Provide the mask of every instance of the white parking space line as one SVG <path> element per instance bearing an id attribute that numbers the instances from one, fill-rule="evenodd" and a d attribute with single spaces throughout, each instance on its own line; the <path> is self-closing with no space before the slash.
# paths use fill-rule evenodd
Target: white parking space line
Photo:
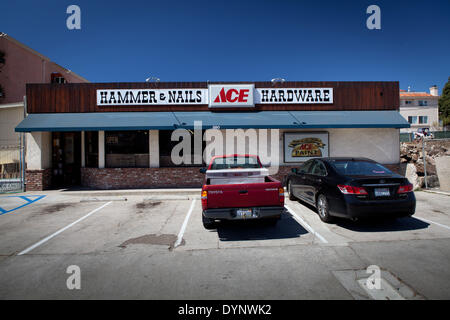
<path id="1" fill-rule="evenodd" d="M 178 247 L 181 244 L 185 230 L 186 230 L 187 224 L 192 213 L 196 200 L 197 199 L 194 199 L 191 204 L 190 208 L 186 216 L 179 233 L 177 237 L 177 239 L 174 245 L 174 248 Z"/>
<path id="2" fill-rule="evenodd" d="M 288 206 L 286 204 L 285 207 L 297 221 L 311 233 L 317 237 L 318 239 L 324 243 L 328 243 L 328 242 L 323 236 L 318 233 L 310 226 L 299 216 Z"/>
<path id="3" fill-rule="evenodd" d="M 22 255 L 27 253 L 39 246 L 63 232 L 78 223 L 110 204 L 113 201 L 109 201 L 103 205 L 75 221 L 61 229 L 43 239 L 19 253 L 18 255 Z"/>
<path id="4" fill-rule="evenodd" d="M 446 225 L 441 224 L 427 219 L 414 215 L 413 217 L 417 219 L 421 220 L 425 222 L 434 224 L 447 229 L 450 230 L 450 227 Z"/>

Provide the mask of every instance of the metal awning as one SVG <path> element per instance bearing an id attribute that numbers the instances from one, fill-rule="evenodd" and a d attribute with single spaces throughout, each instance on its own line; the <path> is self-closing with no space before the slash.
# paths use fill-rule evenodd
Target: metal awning
<path id="1" fill-rule="evenodd" d="M 129 130 L 174 130 L 179 124 L 179 123 L 172 112 L 101 112 L 97 113 L 59 113 L 29 114 L 15 129 L 16 132 L 48 131 L 98 131 Z"/>
<path id="2" fill-rule="evenodd" d="M 194 121 L 202 121 L 202 127 L 206 129 L 213 128 L 219 128 L 223 129 L 234 128 L 293 128 L 297 129 L 306 128 L 409 128 L 410 124 L 396 111 L 262 111 L 258 112 L 238 112 L 234 113 L 228 112 L 173 112 L 180 122 L 181 127 L 189 129 L 194 129 Z"/>
<path id="3" fill-rule="evenodd" d="M 271 111 L 249 112 L 215 112 L 205 111 L 203 112 L 112 112 L 90 113 L 60 113 L 30 114 L 16 127 L 15 132 L 50 131 L 88 131 L 137 130 L 172 130 L 178 128 L 194 129 L 194 121 L 201 121 L 203 129 L 264 128 L 272 129 L 279 128 L 305 129 L 310 128 L 409 128 L 410 124 L 396 111 Z"/>
<path id="4" fill-rule="evenodd" d="M 292 111 L 290 112 L 304 128 L 309 128 L 409 128 L 410 126 L 407 120 L 402 117 L 398 111 Z"/>
<path id="5" fill-rule="evenodd" d="M 245 129 L 250 128 L 298 128 L 299 126 L 297 120 L 287 111 L 271 111 L 249 112 L 211 112 L 207 111 L 203 112 L 173 112 L 179 121 L 181 127 L 189 129 L 194 129 L 194 121 L 201 121 L 204 129 L 216 128 L 225 129 L 230 129 L 241 128 Z"/>

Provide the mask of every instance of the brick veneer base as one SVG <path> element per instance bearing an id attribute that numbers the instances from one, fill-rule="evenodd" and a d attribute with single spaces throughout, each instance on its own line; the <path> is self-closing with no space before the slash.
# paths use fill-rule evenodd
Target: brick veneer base
<path id="1" fill-rule="evenodd" d="M 105 168 L 101 169 L 97 168 L 81 168 L 81 180 L 82 186 L 95 189 L 117 189 L 140 188 L 176 188 L 193 187 L 198 188 L 202 186 L 204 175 L 199 172 L 200 167 L 167 167 L 163 168 Z M 299 166 L 281 166 L 277 174 L 273 175 L 274 178 L 283 182 L 285 175 L 292 171 L 290 169 Z M 399 165 L 385 165 L 390 169 L 401 174 Z"/>
<path id="2" fill-rule="evenodd" d="M 199 172 L 200 167 L 168 167 L 164 168 L 105 168 L 101 169 L 97 168 L 81 168 L 81 183 L 83 187 L 87 187 L 95 189 L 116 189 L 139 188 L 154 188 L 177 187 L 201 187 L 203 181 L 204 175 Z"/>
<path id="3" fill-rule="evenodd" d="M 26 187 L 26 191 L 40 191 L 45 190 L 50 188 L 51 184 L 51 169 L 45 169 L 41 170 L 26 170 L 25 175 Z"/>

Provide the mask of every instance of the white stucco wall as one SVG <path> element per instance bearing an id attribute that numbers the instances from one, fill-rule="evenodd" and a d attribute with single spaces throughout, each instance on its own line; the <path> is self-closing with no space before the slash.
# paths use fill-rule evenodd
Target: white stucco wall
<path id="1" fill-rule="evenodd" d="M 149 130 L 149 166 L 153 168 L 158 167 L 159 167 L 159 131 L 157 130 Z"/>
<path id="2" fill-rule="evenodd" d="M 280 130 L 280 150 L 281 164 L 288 164 L 292 165 L 294 163 L 285 163 L 283 153 L 283 132 L 329 132 L 329 157 L 366 157 L 384 164 L 395 164 L 399 163 L 400 155 L 399 129 L 389 128 L 335 128 L 336 129 L 300 130 Z"/>
<path id="3" fill-rule="evenodd" d="M 280 165 L 296 165 L 291 162 L 288 163 L 284 162 L 284 155 L 283 144 L 284 132 L 329 132 L 329 157 L 367 157 L 383 164 L 398 164 L 400 159 L 400 152 L 399 129 L 389 128 L 337 128 L 339 129 L 295 130 L 278 129 L 278 139 L 272 141 L 271 134 L 277 132 L 268 130 L 267 138 L 261 141 L 261 132 L 265 130 L 256 130 L 258 138 L 257 145 L 250 146 L 248 140 L 245 141 L 245 145 L 238 145 L 247 153 L 255 153 L 262 154 L 261 148 L 267 146 L 267 150 L 266 154 L 270 156 L 272 151 L 270 146 L 277 140 L 279 140 L 274 145 L 278 150 L 279 161 Z M 239 153 L 236 145 L 234 149 L 226 149 L 228 140 L 224 130 L 220 130 L 223 135 L 223 152 L 228 154 L 233 153 Z"/>
<path id="4" fill-rule="evenodd" d="M 271 145 L 274 144 L 277 148 L 280 144 L 280 135 L 278 134 L 279 130 L 272 131 L 269 129 L 242 129 L 228 130 L 223 129 L 219 130 L 208 130 L 211 134 L 214 132 L 214 138 L 217 132 L 221 132 L 221 137 L 218 137 L 218 141 L 222 141 L 222 149 L 215 150 L 217 155 L 222 154 L 253 154 L 257 153 L 264 165 L 268 164 L 264 156 L 271 157 Z M 278 159 L 273 159 L 272 164 L 275 165 L 274 161 Z M 272 133 L 277 135 L 272 137 Z M 278 151 L 276 155 L 281 155 Z M 255 139 L 256 136 L 256 142 L 252 143 Z M 233 136 L 234 143 L 232 140 Z M 209 160 L 206 161 L 208 164 Z"/>
<path id="5" fill-rule="evenodd" d="M 37 170 L 46 169 L 51 167 L 51 132 L 33 132 L 25 134 L 27 139 L 26 146 L 26 161 L 28 170 Z"/>
<path id="6" fill-rule="evenodd" d="M 105 131 L 98 131 L 98 149 L 99 147 L 98 154 L 98 168 L 105 168 Z"/>
<path id="7" fill-rule="evenodd" d="M 400 159 L 400 150 L 399 129 L 389 128 L 367 128 L 365 129 L 330 129 L 330 156 L 335 157 L 343 156 L 366 157 L 381 163 L 384 164 L 398 164 Z"/>

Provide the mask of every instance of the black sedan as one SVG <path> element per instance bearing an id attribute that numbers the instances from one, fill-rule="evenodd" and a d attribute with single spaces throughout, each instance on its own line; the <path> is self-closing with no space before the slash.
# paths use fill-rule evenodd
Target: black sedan
<path id="1" fill-rule="evenodd" d="M 375 161 L 364 158 L 315 158 L 307 161 L 298 168 L 293 168 L 291 173 L 285 177 L 285 183 L 290 200 L 299 199 L 312 205 L 317 209 L 320 219 L 325 222 L 331 222 L 334 217 L 342 217 L 356 220 L 361 218 L 382 217 L 400 217 L 414 215 L 416 202 L 412 186 L 406 178 L 391 171 Z"/>

